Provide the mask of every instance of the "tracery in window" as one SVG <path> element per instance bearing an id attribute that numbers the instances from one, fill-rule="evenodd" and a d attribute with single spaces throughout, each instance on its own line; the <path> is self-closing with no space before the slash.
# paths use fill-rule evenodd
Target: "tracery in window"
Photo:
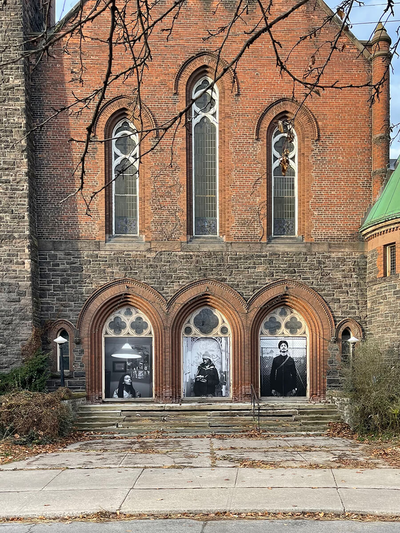
<path id="1" fill-rule="evenodd" d="M 131 122 L 127 119 L 122 119 L 115 127 L 112 134 L 112 177 L 113 181 L 112 186 L 112 231 L 113 235 L 138 235 L 139 231 L 138 224 L 138 173 L 139 151 L 139 141 L 137 131 Z"/>
<path id="2" fill-rule="evenodd" d="M 294 130 L 283 123 L 282 130 L 276 128 L 272 136 L 272 226 L 273 236 L 297 236 L 297 138 Z"/>
<path id="3" fill-rule="evenodd" d="M 307 392 L 307 341 L 308 329 L 305 321 L 302 316 L 293 309 L 287 306 L 281 306 L 268 314 L 263 321 L 260 328 L 260 396 L 305 396 Z"/>
<path id="4" fill-rule="evenodd" d="M 187 320 L 182 329 L 183 369 L 183 397 L 226 397 L 230 395 L 230 328 L 224 316 L 214 308 L 204 307 L 195 311 Z"/>
<path id="5" fill-rule="evenodd" d="M 153 333 L 150 321 L 140 310 L 132 306 L 125 306 L 112 313 L 108 318 L 103 329 L 105 370 L 104 389 L 104 398 L 128 399 L 153 396 L 152 377 L 152 345 Z"/>
<path id="6" fill-rule="evenodd" d="M 203 76 L 195 85 L 192 92 L 192 99 L 195 100 L 192 107 L 192 155 L 193 177 L 193 227 L 195 236 L 218 235 L 219 230 L 218 225 L 218 91 L 216 86 L 210 87 L 211 79 Z"/>

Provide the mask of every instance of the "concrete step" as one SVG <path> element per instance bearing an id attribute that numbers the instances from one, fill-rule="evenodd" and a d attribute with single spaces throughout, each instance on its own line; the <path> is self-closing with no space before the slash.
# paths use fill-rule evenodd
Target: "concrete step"
<path id="1" fill-rule="evenodd" d="M 321 434 L 326 430 L 330 421 L 339 421 L 340 417 L 335 405 L 329 404 L 313 404 L 303 401 L 279 402 L 260 403 L 260 409 L 253 410 L 250 404 L 238 404 L 218 402 L 193 402 L 185 404 L 161 404 L 132 402 L 118 403 L 117 402 L 93 405 L 82 405 L 79 410 L 75 425 L 76 430 L 84 430 L 139 434 L 158 430 L 170 434 L 187 435 L 221 433 L 225 434 L 243 432 L 259 428 L 271 434 L 309 432 Z"/>

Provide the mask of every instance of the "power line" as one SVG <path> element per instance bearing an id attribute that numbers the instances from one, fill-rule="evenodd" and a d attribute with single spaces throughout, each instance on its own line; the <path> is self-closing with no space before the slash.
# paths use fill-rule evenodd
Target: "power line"
<path id="1" fill-rule="evenodd" d="M 352 22 L 348 24 L 351 26 L 358 25 L 375 24 L 377 23 L 376 19 L 375 21 L 365 22 Z M 384 26 L 385 25 L 389 23 L 400 23 L 400 20 L 388 20 L 384 22 Z"/>
<path id="2" fill-rule="evenodd" d="M 352 9 L 356 7 L 358 8 L 365 7 L 385 6 L 387 6 L 387 3 L 380 3 L 376 4 L 357 4 L 352 6 Z M 400 3 L 400 2 L 393 2 L 392 6 L 393 5 L 399 5 Z"/>

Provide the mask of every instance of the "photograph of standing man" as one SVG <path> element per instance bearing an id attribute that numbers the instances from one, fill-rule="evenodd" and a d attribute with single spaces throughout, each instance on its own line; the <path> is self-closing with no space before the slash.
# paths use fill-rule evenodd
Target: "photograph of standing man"
<path id="1" fill-rule="evenodd" d="M 278 344 L 278 348 L 281 353 L 273 359 L 270 378 L 271 394 L 274 396 L 295 396 L 297 392 L 297 388 L 296 367 L 293 358 L 289 356 L 288 349 L 288 342 L 282 339 Z"/>

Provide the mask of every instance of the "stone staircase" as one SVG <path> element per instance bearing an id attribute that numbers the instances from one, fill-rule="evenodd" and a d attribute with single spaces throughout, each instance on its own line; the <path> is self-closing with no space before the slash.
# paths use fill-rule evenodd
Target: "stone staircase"
<path id="1" fill-rule="evenodd" d="M 179 404 L 163 404 L 127 402 L 123 403 L 85 404 L 79 408 L 74 429 L 85 431 L 106 432 L 137 435 L 157 431 L 163 432 L 168 435 L 194 435 L 225 434 L 245 432 L 258 429 L 264 432 L 274 434 L 293 434 L 306 433 L 321 434 L 327 430 L 329 422 L 336 422 L 342 420 L 335 405 L 326 403 L 286 400 L 262 402 L 253 409 L 250 403 L 195 402 Z"/>

